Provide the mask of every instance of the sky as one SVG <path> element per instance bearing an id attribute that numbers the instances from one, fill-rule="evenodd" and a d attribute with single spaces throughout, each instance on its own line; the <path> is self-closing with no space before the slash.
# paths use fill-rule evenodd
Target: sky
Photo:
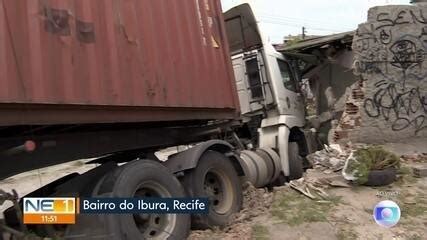
<path id="1" fill-rule="evenodd" d="M 354 30 L 356 29 L 358 24 L 366 21 L 368 9 L 374 6 L 396 4 L 409 4 L 409 0 L 221 0 L 222 6 L 224 11 L 242 3 L 249 2 L 254 10 L 256 16 L 260 23 L 260 26 L 264 34 L 268 35 L 269 39 L 272 43 L 281 43 L 284 36 L 301 34 L 303 25 L 306 29 L 306 35 L 325 35 Z"/>

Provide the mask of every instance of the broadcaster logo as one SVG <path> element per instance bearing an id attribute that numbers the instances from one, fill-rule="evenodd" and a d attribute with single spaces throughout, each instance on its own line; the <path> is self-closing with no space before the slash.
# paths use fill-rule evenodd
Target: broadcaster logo
<path id="1" fill-rule="evenodd" d="M 394 202 L 389 200 L 385 200 L 380 202 L 375 206 L 373 214 L 374 219 L 378 225 L 389 228 L 397 224 L 400 218 L 401 214 L 401 212 L 399 206 Z"/>
<path id="2" fill-rule="evenodd" d="M 54 197 L 50 198 L 23 198 L 23 220 L 24 224 L 75 224 L 76 206 L 76 199 L 64 197 L 65 198 Z"/>

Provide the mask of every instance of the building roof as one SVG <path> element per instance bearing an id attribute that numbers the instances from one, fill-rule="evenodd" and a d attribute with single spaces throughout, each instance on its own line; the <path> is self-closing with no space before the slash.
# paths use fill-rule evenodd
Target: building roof
<path id="1" fill-rule="evenodd" d="M 336 43 L 338 42 L 343 44 L 352 42 L 355 31 L 351 31 L 347 32 L 344 32 L 336 34 L 329 35 L 312 38 L 304 40 L 301 41 L 295 44 L 293 44 L 289 46 L 283 45 L 279 45 L 275 46 L 277 51 L 282 52 L 303 52 L 303 51 L 323 46 L 332 43 Z"/>

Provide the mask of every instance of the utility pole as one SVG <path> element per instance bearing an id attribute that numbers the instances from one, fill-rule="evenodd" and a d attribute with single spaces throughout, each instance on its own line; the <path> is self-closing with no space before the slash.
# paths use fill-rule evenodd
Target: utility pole
<path id="1" fill-rule="evenodd" d="M 302 39 L 306 39 L 305 38 L 306 34 L 305 36 L 306 32 L 306 29 L 303 25 L 302 30 Z"/>

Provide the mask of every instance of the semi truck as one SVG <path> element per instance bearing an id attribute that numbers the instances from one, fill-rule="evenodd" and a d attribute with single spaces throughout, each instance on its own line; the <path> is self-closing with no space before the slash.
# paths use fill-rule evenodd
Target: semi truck
<path id="1" fill-rule="evenodd" d="M 68 174 L 22 197 L 207 197 L 209 201 L 209 214 L 164 214 L 78 215 L 75 225 L 22 225 L 19 206 L 14 206 L 4 211 L 4 221 L 8 228 L 36 233 L 40 236 L 70 239 L 182 239 L 187 237 L 191 227 L 201 229 L 226 226 L 242 205 L 242 181 L 248 181 L 258 188 L 302 177 L 305 157 L 313 148 L 309 143 L 313 133 L 304 129 L 305 119 L 304 101 L 299 88 L 300 75 L 296 63 L 277 52 L 261 32 L 249 4 L 236 6 L 223 14 L 218 0 L 170 1 L 163 0 L 69 1 L 44 0 L 38 1 L 24 1 L 2 0 L 0 4 L 0 180 L 19 173 L 79 159 L 94 159 L 89 162 L 98 166 L 84 173 Z M 170 156 L 162 162 L 155 154 L 163 149 L 181 145 L 191 146 Z"/>

